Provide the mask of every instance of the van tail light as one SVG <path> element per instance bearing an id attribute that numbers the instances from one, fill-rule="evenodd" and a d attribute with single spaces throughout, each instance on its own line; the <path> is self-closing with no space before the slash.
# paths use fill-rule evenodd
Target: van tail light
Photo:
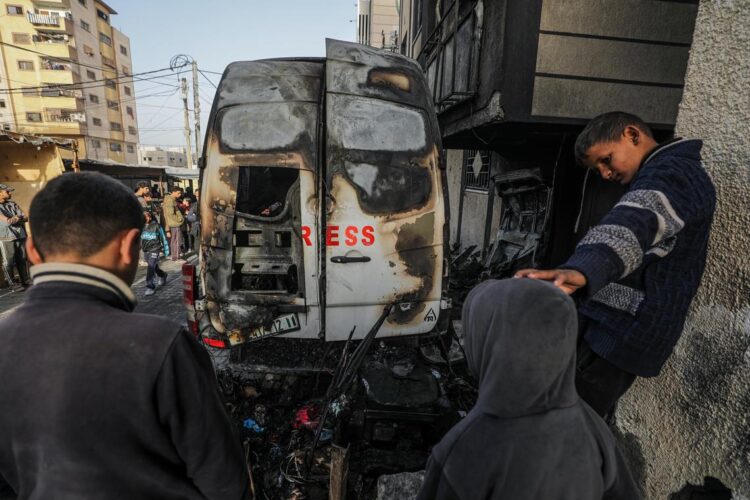
<path id="1" fill-rule="evenodd" d="M 186 307 L 188 313 L 187 323 L 190 332 L 197 337 L 199 336 L 199 330 L 195 312 L 196 290 L 196 267 L 194 264 L 186 263 L 182 265 L 183 300 L 183 303 Z"/>
<path id="2" fill-rule="evenodd" d="M 227 342 L 222 339 L 206 337 L 203 337 L 202 340 L 205 344 L 211 347 L 224 349 L 228 348 Z"/>

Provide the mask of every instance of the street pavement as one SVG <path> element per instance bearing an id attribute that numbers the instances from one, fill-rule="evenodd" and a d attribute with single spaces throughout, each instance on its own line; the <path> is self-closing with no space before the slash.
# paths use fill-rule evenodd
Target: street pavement
<path id="1" fill-rule="evenodd" d="M 145 296 L 146 286 L 145 279 L 147 266 L 140 266 L 132 287 L 138 301 L 135 311 L 143 313 L 162 315 L 186 325 L 186 316 L 184 307 L 182 303 L 182 284 L 181 269 L 183 261 L 174 262 L 169 259 L 163 259 L 159 265 L 167 274 L 167 283 L 163 286 L 158 286 L 154 295 Z M 6 289 L 0 289 L 0 318 L 4 317 L 24 302 L 25 292 L 11 292 Z M 197 256 L 193 253 L 186 256 L 189 261 L 195 261 Z"/>

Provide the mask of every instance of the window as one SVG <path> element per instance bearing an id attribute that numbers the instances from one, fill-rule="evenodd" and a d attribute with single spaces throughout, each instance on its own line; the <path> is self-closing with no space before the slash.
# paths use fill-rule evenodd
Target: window
<path id="1" fill-rule="evenodd" d="M 122 145 L 118 143 L 114 142 L 111 142 L 109 146 L 110 151 L 115 152 L 122 152 Z"/>
<path id="2" fill-rule="evenodd" d="M 93 48 L 89 46 L 84 44 L 83 47 L 83 52 L 87 55 L 91 57 L 95 56 L 94 55 L 94 50 Z"/>
<path id="3" fill-rule="evenodd" d="M 108 108 L 111 109 L 115 110 L 119 110 L 119 104 L 115 101 L 108 100 L 107 103 Z"/>
<path id="4" fill-rule="evenodd" d="M 23 8 L 22 6 L 14 5 L 8 5 L 7 8 L 7 13 L 10 15 L 19 15 L 19 16 L 23 15 Z"/>
<path id="5" fill-rule="evenodd" d="M 13 33 L 12 35 L 12 39 L 14 44 L 26 45 L 31 44 L 31 36 L 30 34 L 22 33 Z"/>
<path id="6" fill-rule="evenodd" d="M 49 44 L 64 44 L 68 43 L 70 39 L 67 34 L 45 33 L 38 33 L 32 37 L 33 42 L 38 44 L 42 43 Z"/>
<path id="7" fill-rule="evenodd" d="M 32 71 L 34 70 L 34 66 L 33 61 L 25 60 L 19 60 L 18 62 L 18 66 L 19 70 L 28 71 Z"/>
<path id="8" fill-rule="evenodd" d="M 89 70 L 86 71 L 87 78 L 91 79 L 89 80 L 94 80 L 96 79 L 96 75 L 93 71 Z"/>
<path id="9" fill-rule="evenodd" d="M 85 7 L 86 5 L 86 0 L 78 0 L 78 1 L 81 5 Z"/>
<path id="10" fill-rule="evenodd" d="M 45 83 L 40 91 L 40 95 L 43 97 L 59 97 L 64 95 L 64 90 L 54 84 Z"/>
<path id="11" fill-rule="evenodd" d="M 133 126 L 128 126 L 128 133 L 131 135 L 136 135 L 137 133 L 136 128 Z"/>
<path id="12" fill-rule="evenodd" d="M 126 66 L 122 66 L 121 71 L 122 73 L 126 75 L 130 75 L 130 70 Z"/>
<path id="13" fill-rule="evenodd" d="M 5 100 L 0 100 L 0 108 L 6 108 L 6 105 Z"/>
<path id="14" fill-rule="evenodd" d="M 488 151 L 468 150 L 464 150 L 463 169 L 464 189 L 474 191 L 488 192 L 490 181 L 490 154 Z"/>
<path id="15" fill-rule="evenodd" d="M 125 86 L 124 85 L 123 90 L 125 94 L 125 95 L 130 96 L 132 95 L 132 92 L 130 88 L 131 87 Z"/>
<path id="16" fill-rule="evenodd" d="M 131 117 L 134 118 L 134 110 L 132 107 L 128 106 L 126 108 L 126 114 Z"/>
<path id="17" fill-rule="evenodd" d="M 123 131 L 122 126 L 120 123 L 116 122 L 110 122 L 110 127 L 112 131 L 121 132 Z"/>
<path id="18" fill-rule="evenodd" d="M 22 94 L 23 96 L 34 97 L 38 96 L 38 91 L 36 87 L 26 87 L 22 88 Z"/>
<path id="19" fill-rule="evenodd" d="M 116 85 L 114 80 L 110 79 L 106 79 L 105 82 L 105 87 L 109 88 L 110 89 L 116 89 Z"/>
<path id="20" fill-rule="evenodd" d="M 81 19 L 80 22 L 80 27 L 84 30 L 88 32 L 91 32 L 91 29 L 90 24 L 85 21 Z"/>
<path id="21" fill-rule="evenodd" d="M 120 45 L 119 48 L 121 54 L 126 56 L 128 55 L 128 51 L 126 47 L 122 45 Z"/>
<path id="22" fill-rule="evenodd" d="M 89 97 L 90 102 L 95 103 L 100 103 L 99 98 L 98 96 L 94 94 L 90 94 Z"/>
<path id="23" fill-rule="evenodd" d="M 102 56 L 102 63 L 107 66 L 112 67 L 110 68 L 116 69 L 116 64 L 114 60 L 110 58 L 103 55 Z"/>
<path id="24" fill-rule="evenodd" d="M 97 9 L 97 13 L 98 17 L 106 21 L 109 21 L 109 15 L 103 11 L 99 9 Z"/>
<path id="25" fill-rule="evenodd" d="M 3 130 L 8 131 L 12 130 L 10 124 L 6 124 L 8 123 L 2 125 Z"/>
<path id="26" fill-rule="evenodd" d="M 102 120 L 99 118 L 93 118 L 92 121 L 93 125 L 97 126 L 101 126 L 102 124 Z"/>
<path id="27" fill-rule="evenodd" d="M 96 149 L 100 149 L 101 147 L 101 141 L 98 139 L 93 139 L 92 138 L 91 143 L 92 148 Z"/>
<path id="28" fill-rule="evenodd" d="M 107 35 L 101 32 L 99 32 L 99 41 L 107 45 L 112 46 L 112 39 Z"/>
<path id="29" fill-rule="evenodd" d="M 129 144 L 127 146 L 127 152 L 130 153 L 134 153 L 135 151 L 134 146 Z"/>
<path id="30" fill-rule="evenodd" d="M 41 122 L 42 120 L 42 114 L 38 112 L 27 112 L 26 115 L 26 120 L 29 122 Z"/>

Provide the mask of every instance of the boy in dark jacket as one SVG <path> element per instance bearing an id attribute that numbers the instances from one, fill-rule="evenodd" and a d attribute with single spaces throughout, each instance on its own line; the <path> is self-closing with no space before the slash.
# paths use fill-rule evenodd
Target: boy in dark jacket
<path id="1" fill-rule="evenodd" d="M 570 258 L 558 269 L 549 271 L 523 270 L 516 275 L 552 281 L 563 290 L 584 300 L 580 310 L 583 320 L 583 336 L 579 351 L 578 393 L 601 415 L 608 414 L 637 376 L 656 377 L 680 337 L 690 304 L 698 288 L 705 264 L 709 233 L 716 201 L 713 183 L 701 165 L 701 141 L 677 139 L 661 144 L 656 143 L 648 126 L 639 117 L 621 112 L 612 112 L 593 118 L 576 140 L 576 155 L 580 163 L 599 172 L 603 179 L 629 185 L 629 190 L 606 216 L 585 235 Z"/>
<path id="2" fill-rule="evenodd" d="M 533 280 L 514 280 L 486 281 L 471 291 L 463 306 L 466 360 L 479 385 L 477 404 L 462 421 L 454 427 L 432 451 L 418 500 L 598 500 L 607 499 L 638 500 L 640 495 L 605 423 L 578 397 L 575 387 L 575 357 L 577 330 L 576 309 L 572 300 L 550 284 Z"/>
<path id="3" fill-rule="evenodd" d="M 242 448 L 222 404 L 212 363 L 204 347 L 180 324 L 163 317 L 133 312 L 136 299 L 130 287 L 138 267 L 139 238 L 143 225 L 142 209 L 132 192 L 118 181 L 99 173 L 84 172 L 60 176 L 48 182 L 32 201 L 29 216 L 32 231 L 27 244 L 33 282 L 24 303 L 0 321 L 0 466 L 0 484 L 7 483 L 18 499 L 124 499 L 247 500 L 250 496 L 249 476 Z"/>
<path id="4" fill-rule="evenodd" d="M 153 295 L 157 284 L 156 279 L 158 276 L 158 285 L 165 285 L 167 275 L 163 270 L 159 268 L 159 261 L 162 250 L 165 256 L 169 256 L 169 245 L 161 225 L 157 223 L 150 211 L 144 211 L 145 224 L 141 236 L 141 248 L 148 266 L 147 270 L 146 283 L 147 289 L 145 293 L 146 296 Z"/>

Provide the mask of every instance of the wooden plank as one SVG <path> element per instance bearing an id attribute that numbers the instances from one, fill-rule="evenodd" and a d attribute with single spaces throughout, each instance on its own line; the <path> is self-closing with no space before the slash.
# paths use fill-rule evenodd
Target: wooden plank
<path id="1" fill-rule="evenodd" d="M 336 445 L 332 445 L 331 454 L 331 461 L 329 491 L 329 500 L 346 500 L 348 473 L 348 469 L 349 449 L 341 447 Z"/>

